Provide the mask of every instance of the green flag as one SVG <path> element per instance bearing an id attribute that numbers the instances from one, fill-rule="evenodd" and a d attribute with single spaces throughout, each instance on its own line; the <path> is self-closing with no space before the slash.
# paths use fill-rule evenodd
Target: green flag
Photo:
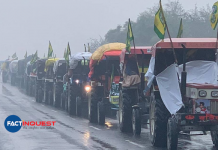
<path id="1" fill-rule="evenodd" d="M 71 56 L 71 52 L 69 42 L 68 43 L 67 50 L 67 54 Z"/>
<path id="2" fill-rule="evenodd" d="M 210 16 L 210 21 L 212 29 L 215 30 L 216 26 L 217 26 L 218 18 L 218 11 L 217 10 L 218 6 L 218 2 L 214 3 L 214 5 L 212 7 L 212 12 Z"/>
<path id="3" fill-rule="evenodd" d="M 34 55 L 33 54 L 32 59 L 30 63 L 32 64 L 38 59 L 38 55 L 37 50 Z"/>
<path id="4" fill-rule="evenodd" d="M 179 30 L 177 36 L 177 38 L 181 38 L 183 33 L 183 27 L 182 20 L 181 18 L 180 23 Z"/>
<path id="5" fill-rule="evenodd" d="M 16 52 L 12 55 L 12 59 L 16 59 L 17 57 Z"/>
<path id="6" fill-rule="evenodd" d="M 160 6 L 156 14 L 155 15 L 154 26 L 154 30 L 157 35 L 160 39 L 164 39 L 166 27 L 166 22 L 163 16 L 163 11 L 161 3 L 161 0 L 160 0 L 159 5 L 160 3 Z"/>
<path id="7" fill-rule="evenodd" d="M 51 44 L 49 40 L 48 54 L 47 58 L 48 56 L 48 58 L 52 57 L 53 51 L 52 45 Z"/>
<path id="8" fill-rule="evenodd" d="M 130 54 L 131 50 L 131 41 L 134 41 L 134 38 L 131 25 L 130 19 L 129 18 L 128 29 L 127 34 L 126 45 L 126 49 Z"/>

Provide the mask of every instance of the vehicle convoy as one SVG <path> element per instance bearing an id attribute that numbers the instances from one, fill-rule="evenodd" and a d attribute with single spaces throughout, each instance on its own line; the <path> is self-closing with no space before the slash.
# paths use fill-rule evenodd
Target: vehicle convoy
<path id="1" fill-rule="evenodd" d="M 180 131 L 188 132 L 191 131 L 203 131 L 206 135 L 206 131 L 210 131 L 213 143 L 218 148 L 218 96 L 217 73 L 217 55 L 216 38 L 173 38 L 172 42 L 175 51 L 172 50 L 170 40 L 166 39 L 157 43 L 156 45 L 152 47 L 152 57 L 150 62 L 148 71 L 145 75 L 148 81 L 148 86 L 151 82 L 151 88 L 150 119 L 150 129 L 151 141 L 154 146 L 162 147 L 166 146 L 170 150 L 177 150 L 178 136 Z"/>
<path id="2" fill-rule="evenodd" d="M 17 81 L 16 77 L 18 70 L 18 60 L 14 60 L 12 61 L 11 61 L 9 65 L 10 77 L 11 85 L 14 85 L 12 86 L 16 85 L 16 81 Z"/>
<path id="3" fill-rule="evenodd" d="M 119 113 L 118 113 L 120 128 L 121 132 L 132 132 L 136 135 L 140 135 L 141 131 L 141 127 L 143 115 L 147 114 L 149 113 L 149 109 L 150 97 L 146 96 L 145 96 L 143 91 L 145 88 L 145 80 L 144 76 L 148 68 L 150 59 L 151 57 L 151 47 L 137 47 L 135 48 L 131 48 L 131 52 L 130 53 L 126 51 L 126 49 L 123 50 L 121 55 L 120 56 L 120 68 L 123 80 L 120 84 L 119 107 Z"/>
<path id="4" fill-rule="evenodd" d="M 54 63 L 53 72 L 54 76 L 53 85 L 53 105 L 56 107 L 61 107 L 61 94 L 63 90 L 63 79 L 64 75 L 66 72 L 66 61 L 64 59 L 60 59 L 58 60 Z"/>
<path id="5" fill-rule="evenodd" d="M 35 93 L 36 91 L 35 96 L 36 102 L 42 102 L 43 98 L 43 94 L 44 94 L 43 90 L 44 86 L 45 74 L 45 63 L 47 59 L 45 58 L 41 58 L 43 59 L 38 59 L 36 62 L 36 88 Z"/>
<path id="6" fill-rule="evenodd" d="M 50 105 L 53 105 L 53 86 L 54 78 L 54 74 L 53 70 L 54 64 L 57 60 L 60 60 L 57 58 L 50 58 L 46 60 L 45 65 L 45 70 L 44 68 L 45 73 L 44 88 L 44 97 L 43 102 Z"/>
<path id="7" fill-rule="evenodd" d="M 91 57 L 89 66 L 90 68 L 89 77 L 91 80 L 91 97 L 89 100 L 88 106 L 89 110 L 89 121 L 93 123 L 99 123 L 100 125 L 104 125 L 105 123 L 105 116 L 106 112 L 105 109 L 107 105 L 111 105 L 110 101 L 109 100 L 109 96 L 111 87 L 111 83 L 115 83 L 118 84 L 120 80 L 119 62 L 120 58 L 121 51 L 126 47 L 126 45 L 122 43 L 110 43 L 104 45 L 100 47 L 93 53 Z"/>
<path id="8" fill-rule="evenodd" d="M 1 67 L 2 73 L 2 77 L 3 83 L 6 83 L 8 79 L 9 75 L 9 65 L 11 61 L 10 60 L 6 60 L 2 63 Z"/>
<path id="9" fill-rule="evenodd" d="M 88 95 L 91 89 L 90 83 L 88 78 L 89 68 L 89 63 L 92 53 L 88 52 L 80 52 L 71 57 L 70 61 L 69 66 L 72 71 L 72 75 L 70 79 L 70 84 L 68 84 L 68 111 L 70 115 L 74 115 L 81 116 L 83 111 L 83 113 L 84 117 L 88 116 Z"/>

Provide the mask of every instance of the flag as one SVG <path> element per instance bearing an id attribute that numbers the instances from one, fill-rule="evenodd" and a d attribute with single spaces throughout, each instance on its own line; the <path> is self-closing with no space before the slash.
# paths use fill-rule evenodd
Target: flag
<path id="1" fill-rule="evenodd" d="M 163 11 L 161 3 L 161 0 L 160 0 L 159 5 L 160 3 L 160 6 L 156 14 L 155 15 L 154 26 L 154 30 L 157 35 L 160 39 L 164 39 L 166 27 L 166 23 L 165 19 L 163 15 Z"/>
<path id="2" fill-rule="evenodd" d="M 67 54 L 71 56 L 71 52 L 69 42 L 68 43 L 67 50 Z"/>
<path id="3" fill-rule="evenodd" d="M 24 56 L 24 58 L 27 58 L 27 50 Z"/>
<path id="4" fill-rule="evenodd" d="M 52 45 L 51 44 L 49 40 L 48 54 L 47 58 L 48 56 L 48 58 L 52 57 L 53 51 Z"/>
<path id="5" fill-rule="evenodd" d="M 90 46 L 88 42 L 88 52 L 91 52 Z"/>
<path id="6" fill-rule="evenodd" d="M 17 57 L 16 52 L 12 55 L 12 59 L 18 58 Z"/>
<path id="7" fill-rule="evenodd" d="M 69 52 L 70 51 L 66 50 L 65 57 L 64 57 L 66 61 L 66 62 L 69 66 Z"/>
<path id="8" fill-rule="evenodd" d="M 181 17 L 179 29 L 177 36 L 177 38 L 181 38 L 183 33 L 183 28 L 182 19 Z"/>
<path id="9" fill-rule="evenodd" d="M 212 29 L 215 30 L 216 26 L 217 26 L 218 18 L 218 14 L 217 10 L 218 6 L 218 2 L 214 3 L 214 4 L 212 8 L 212 12 L 210 16 L 210 21 Z"/>
<path id="10" fill-rule="evenodd" d="M 130 19 L 129 18 L 128 29 L 127 34 L 126 45 L 126 49 L 130 54 L 131 46 L 131 41 L 134 41 L 134 38 L 131 25 Z"/>
<path id="11" fill-rule="evenodd" d="M 32 54 L 32 59 L 30 63 L 32 64 L 38 59 L 38 55 L 37 50 L 33 56 Z"/>

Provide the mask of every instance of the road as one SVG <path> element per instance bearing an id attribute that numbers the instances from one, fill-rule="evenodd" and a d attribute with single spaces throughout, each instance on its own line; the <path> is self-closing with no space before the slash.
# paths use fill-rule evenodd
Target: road
<path id="1" fill-rule="evenodd" d="M 132 135 L 124 134 L 119 131 L 117 120 L 107 118 L 106 125 L 102 126 L 92 124 L 86 119 L 69 116 L 66 112 L 44 104 L 36 103 L 34 98 L 25 95 L 22 90 L 12 86 L 7 83 L 2 83 L 0 80 L 0 121 L 1 119 L 0 128 L 0 150 L 78 150 L 103 150 L 107 149 L 114 150 L 163 150 L 160 148 L 155 148 L 151 146 L 149 139 L 149 129 L 143 128 L 142 133 L 140 137 L 135 137 Z M 6 130 L 4 126 L 4 120 L 10 115 L 18 115 L 22 120 L 35 121 L 57 121 L 53 129 L 22 129 L 15 133 L 11 133 Z M 179 144 L 178 149 L 193 150 L 214 150 L 212 143 L 210 134 L 206 135 L 198 136 L 194 135 L 190 136 L 186 135 L 180 135 Z"/>

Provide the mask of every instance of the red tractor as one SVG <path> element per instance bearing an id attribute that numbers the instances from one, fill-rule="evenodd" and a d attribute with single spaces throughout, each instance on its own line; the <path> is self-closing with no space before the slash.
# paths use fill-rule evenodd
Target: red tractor
<path id="1" fill-rule="evenodd" d="M 114 83 L 118 84 L 120 80 L 120 71 L 119 66 L 121 50 L 125 48 L 126 46 L 125 44 L 121 43 L 110 43 L 104 45 L 100 47 L 93 53 L 91 57 L 89 66 L 90 68 L 89 77 L 91 80 L 91 97 L 88 103 L 89 113 L 89 121 L 92 123 L 99 123 L 100 125 L 104 125 L 105 123 L 106 106 L 110 105 L 111 104 L 110 100 L 109 100 L 111 96 L 110 96 L 112 83 Z M 118 103 L 118 100 L 112 97 L 113 101 L 117 100 Z"/>
<path id="2" fill-rule="evenodd" d="M 141 124 L 144 122 L 141 120 L 147 120 L 145 115 L 149 113 L 149 104 L 150 98 L 144 94 L 143 90 L 145 89 L 145 81 L 146 83 L 144 76 L 148 68 L 150 59 L 151 57 L 151 47 L 137 47 L 135 48 L 131 48 L 131 53 L 127 52 L 124 48 L 120 56 L 120 66 L 122 82 L 120 82 L 119 106 L 119 113 L 118 113 L 120 128 L 121 132 L 132 132 L 136 135 L 140 135 L 141 131 Z"/>
<path id="3" fill-rule="evenodd" d="M 165 39 L 159 42 L 154 46 L 152 48 L 152 57 L 149 65 L 149 69 L 145 76 L 148 80 L 148 85 L 150 88 L 151 97 L 150 110 L 150 129 L 151 141 L 154 146 L 161 147 L 167 146 L 168 150 L 177 150 L 178 136 L 180 132 L 201 131 L 206 135 L 206 131 L 210 131 L 211 133 L 212 140 L 215 146 L 218 147 L 218 96 L 217 73 L 217 46 L 217 39 L 213 38 L 174 38 L 171 43 L 169 39 Z M 174 50 L 172 49 L 171 44 L 173 44 Z"/>

